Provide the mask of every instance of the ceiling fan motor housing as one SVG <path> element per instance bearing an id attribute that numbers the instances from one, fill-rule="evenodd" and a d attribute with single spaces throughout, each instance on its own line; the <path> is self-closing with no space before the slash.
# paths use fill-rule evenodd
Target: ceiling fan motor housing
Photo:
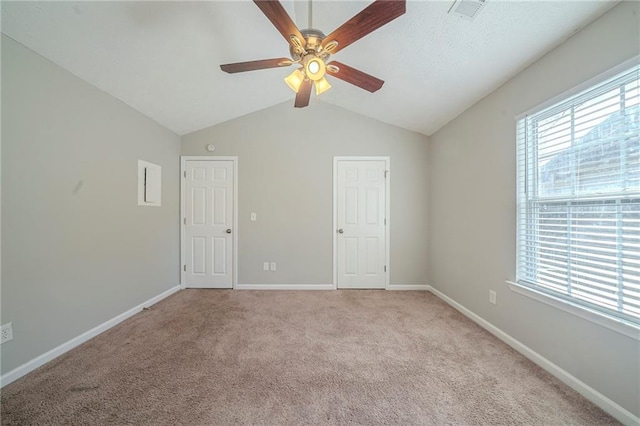
<path id="1" fill-rule="evenodd" d="M 294 46 L 291 46 L 290 50 L 291 56 L 296 61 L 300 59 L 308 54 L 316 54 L 320 51 L 322 42 L 326 36 L 322 31 L 315 29 L 304 29 L 299 31 L 303 36 L 306 42 L 305 46 L 302 50 L 306 52 L 302 52 Z"/>

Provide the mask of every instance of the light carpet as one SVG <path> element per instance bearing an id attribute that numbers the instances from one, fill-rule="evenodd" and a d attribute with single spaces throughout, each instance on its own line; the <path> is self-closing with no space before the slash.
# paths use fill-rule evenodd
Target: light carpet
<path id="1" fill-rule="evenodd" d="M 297 424 L 560 425 L 599 425 L 618 424 L 612 417 L 428 292 L 352 291 L 253 291 L 183 290 L 1 389 L 2 425 L 59 424 L 142 424 L 154 425 Z"/>

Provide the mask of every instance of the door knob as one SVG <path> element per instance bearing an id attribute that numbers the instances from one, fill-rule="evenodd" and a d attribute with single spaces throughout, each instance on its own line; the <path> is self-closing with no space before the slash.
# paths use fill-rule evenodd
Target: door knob
<path id="1" fill-rule="evenodd" d="M 341 234 L 345 233 L 344 232 L 344 230 L 342 229 L 338 229 L 338 231 L 337 232 Z"/>
<path id="2" fill-rule="evenodd" d="M 231 229 L 227 229 L 226 232 L 226 233 L 230 234 L 232 232 Z"/>

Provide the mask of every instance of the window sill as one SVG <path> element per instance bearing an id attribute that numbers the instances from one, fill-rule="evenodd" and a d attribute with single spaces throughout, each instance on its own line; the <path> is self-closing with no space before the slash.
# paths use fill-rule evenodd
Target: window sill
<path id="1" fill-rule="evenodd" d="M 640 326 L 634 324 L 590 309 L 552 296 L 546 293 L 544 293 L 518 283 L 506 280 L 511 290 L 518 293 L 533 299 L 564 311 L 619 333 L 636 340 L 640 342 Z"/>

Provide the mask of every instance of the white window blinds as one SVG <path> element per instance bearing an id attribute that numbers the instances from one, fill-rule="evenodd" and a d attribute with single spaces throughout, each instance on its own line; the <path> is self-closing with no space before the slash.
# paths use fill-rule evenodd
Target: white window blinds
<path id="1" fill-rule="evenodd" d="M 518 214 L 518 257 L 517 274 L 519 283 L 629 322 L 640 324 L 640 66 L 636 66 L 579 94 L 543 110 L 520 119 L 517 124 Z"/>

